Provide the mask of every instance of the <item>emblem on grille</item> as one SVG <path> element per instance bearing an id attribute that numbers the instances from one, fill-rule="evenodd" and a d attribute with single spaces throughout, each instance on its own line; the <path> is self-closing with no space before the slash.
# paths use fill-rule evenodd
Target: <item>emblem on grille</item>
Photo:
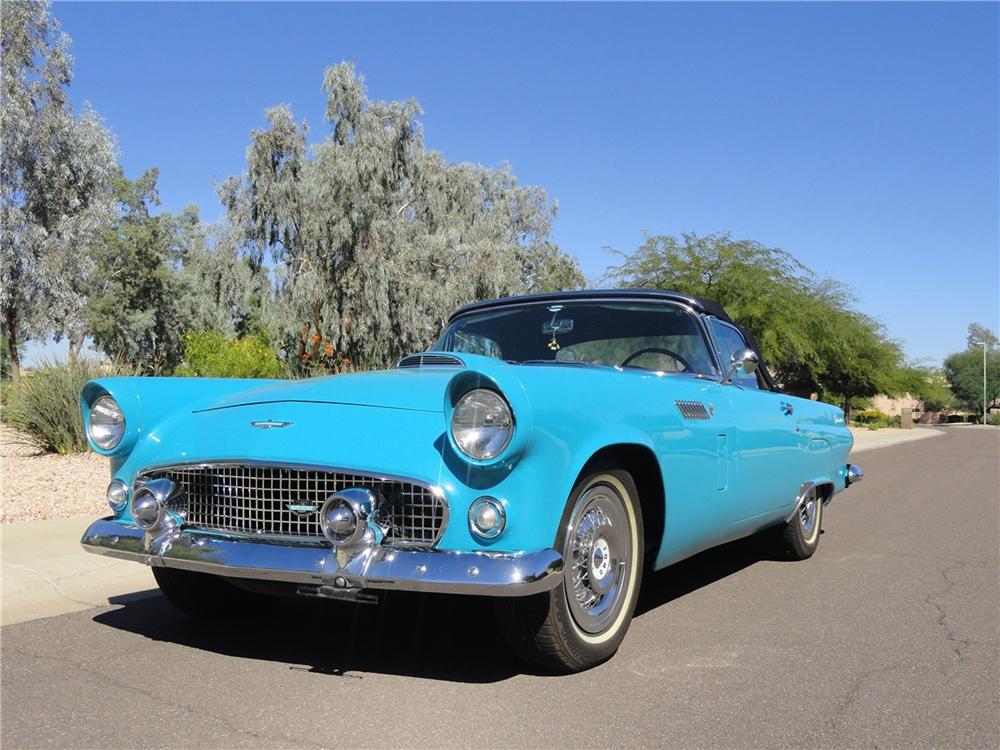
<path id="1" fill-rule="evenodd" d="M 288 510 L 298 516 L 307 516 L 317 512 L 319 509 L 319 504 L 312 504 L 304 503 L 300 504 L 294 503 L 288 503 L 286 506 Z"/>
<path id="2" fill-rule="evenodd" d="M 261 429 L 284 428 L 294 424 L 290 421 L 277 421 L 268 419 L 270 420 L 261 420 L 251 421 L 250 424 L 252 427 Z"/>

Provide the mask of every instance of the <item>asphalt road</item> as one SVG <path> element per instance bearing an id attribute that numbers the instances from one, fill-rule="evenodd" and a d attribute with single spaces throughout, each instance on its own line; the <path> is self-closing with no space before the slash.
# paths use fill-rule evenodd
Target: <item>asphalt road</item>
<path id="1" fill-rule="evenodd" d="M 1 739 L 3 747 L 344 747 L 367 746 L 557 747 L 652 746 L 687 747 L 999 747 L 998 674 L 1000 430 L 954 428 L 944 437 L 862 453 L 866 481 L 838 497 L 827 511 L 820 550 L 809 562 L 779 562 L 753 541 L 730 544 L 647 578 L 637 618 L 618 655 L 603 666 L 571 677 L 524 673 L 500 644 L 488 601 L 399 594 L 381 607 L 358 607 L 334 602 L 292 601 L 263 619 L 224 628 L 187 621 L 153 593 L 130 596 L 113 606 L 14 625 L 2 629 Z"/>

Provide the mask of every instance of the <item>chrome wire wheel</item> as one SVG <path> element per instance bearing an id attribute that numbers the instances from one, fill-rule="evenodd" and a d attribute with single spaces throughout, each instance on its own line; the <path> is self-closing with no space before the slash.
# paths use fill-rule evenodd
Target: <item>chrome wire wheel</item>
<path id="1" fill-rule="evenodd" d="M 601 633 L 614 623 L 628 598 L 631 569 L 634 564 L 632 545 L 633 536 L 623 498 L 615 487 L 601 482 L 589 488 L 578 499 L 570 521 L 564 552 L 566 567 L 564 582 L 565 593 L 571 616 L 580 629 L 591 634 Z"/>

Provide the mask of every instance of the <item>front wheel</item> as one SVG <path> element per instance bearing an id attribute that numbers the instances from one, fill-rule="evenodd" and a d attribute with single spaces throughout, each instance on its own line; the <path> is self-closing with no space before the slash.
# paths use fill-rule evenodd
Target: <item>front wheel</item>
<path id="1" fill-rule="evenodd" d="M 550 669 L 562 671 L 581 671 L 603 662 L 616 652 L 630 624 L 636 604 L 643 562 L 643 525 L 637 490 L 630 473 L 619 470 L 607 470 L 590 474 L 577 483 L 570 497 L 557 543 L 564 557 L 563 583 L 550 591 L 530 597 L 497 600 L 498 613 L 504 634 L 515 653 L 526 661 Z"/>

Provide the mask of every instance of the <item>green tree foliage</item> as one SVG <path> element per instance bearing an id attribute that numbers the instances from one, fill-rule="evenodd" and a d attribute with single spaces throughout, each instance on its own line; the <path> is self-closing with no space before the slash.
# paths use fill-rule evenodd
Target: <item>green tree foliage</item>
<path id="1" fill-rule="evenodd" d="M 767 365 L 787 391 L 807 396 L 814 392 L 827 398 L 837 397 L 848 412 L 852 399 L 868 397 L 881 393 L 898 394 L 906 390 L 901 371 L 902 352 L 898 344 L 888 338 L 881 324 L 853 308 L 853 300 L 845 287 L 833 281 L 819 278 L 785 251 L 748 240 L 735 240 L 728 233 L 707 235 L 649 236 L 634 254 L 619 253 L 624 263 L 609 270 L 609 278 L 623 286 L 673 289 L 719 302 L 737 322 L 754 332 Z"/>
<path id="2" fill-rule="evenodd" d="M 72 79 L 69 41 L 51 15 L 48 2 L 5 2 L 0 17 L 2 44 L 0 131 L 3 146 L 0 161 L 0 313 L 15 378 L 19 373 L 18 345 L 23 339 L 51 334 L 68 337 L 74 354 L 83 342 L 85 290 L 94 270 L 86 246 L 110 221 L 113 208 L 109 190 L 115 167 L 115 150 L 113 140 L 97 116 L 88 108 L 78 117 L 71 109 L 66 90 Z"/>
<path id="3" fill-rule="evenodd" d="M 285 370 L 265 334 L 259 333 L 233 340 L 227 338 L 217 331 L 200 331 L 187 333 L 184 338 L 185 346 L 184 361 L 176 371 L 176 375 L 206 377 L 265 378 L 278 378 L 283 376 Z"/>
<path id="4" fill-rule="evenodd" d="M 142 365 L 145 371 L 154 374 L 168 371 L 179 362 L 183 351 L 182 335 L 186 328 L 182 301 L 184 296 L 181 281 L 175 269 L 176 252 L 168 216 L 152 216 L 150 207 L 159 204 L 156 189 L 157 171 L 153 168 L 133 182 L 119 174 L 114 191 L 120 207 L 118 220 L 107 231 L 95 255 L 97 264 L 96 285 L 92 291 L 88 313 L 90 331 L 98 348 L 113 357 Z"/>
<path id="5" fill-rule="evenodd" d="M 997 339 L 994 333 L 989 329 L 974 323 L 969 326 L 968 350 L 950 355 L 944 362 L 944 373 L 956 400 L 960 406 L 981 418 L 984 405 L 984 385 L 983 381 L 984 349 L 979 342 L 986 343 L 986 379 L 985 400 L 988 409 L 1000 407 L 1000 352 L 995 350 Z"/>
<path id="6" fill-rule="evenodd" d="M 540 189 L 520 186 L 506 166 L 496 169 L 447 162 L 441 155 L 424 149 L 416 101 L 372 101 L 351 64 L 345 62 L 328 69 L 323 80 L 328 134 L 310 149 L 306 124 L 297 123 L 286 105 L 267 110 L 268 129 L 252 131 L 244 176 L 225 181 L 220 192 L 231 225 L 242 231 L 236 240 L 259 266 L 269 257 L 274 265 L 274 285 L 266 319 L 290 360 L 312 361 L 313 349 L 321 340 L 337 362 L 352 361 L 363 367 L 386 366 L 406 352 L 422 349 L 434 340 L 448 314 L 459 305 L 477 299 L 535 290 L 580 287 L 584 281 L 575 260 L 558 250 L 548 239 L 555 206 Z"/>
<path id="7" fill-rule="evenodd" d="M 192 330 L 214 329 L 229 334 L 239 333 L 257 314 L 252 303 L 254 284 L 264 285 L 249 263 L 224 248 L 210 248 L 196 209 L 191 206 L 176 217 L 165 212 L 155 216 L 150 210 L 159 203 L 156 189 L 157 169 L 149 170 L 133 182 L 119 173 L 114 189 L 119 206 L 118 217 L 92 251 L 96 269 L 86 312 L 87 326 L 98 348 L 114 358 L 134 364 L 140 371 L 151 374 L 170 373 L 181 361 L 184 351 L 183 333 Z"/>

